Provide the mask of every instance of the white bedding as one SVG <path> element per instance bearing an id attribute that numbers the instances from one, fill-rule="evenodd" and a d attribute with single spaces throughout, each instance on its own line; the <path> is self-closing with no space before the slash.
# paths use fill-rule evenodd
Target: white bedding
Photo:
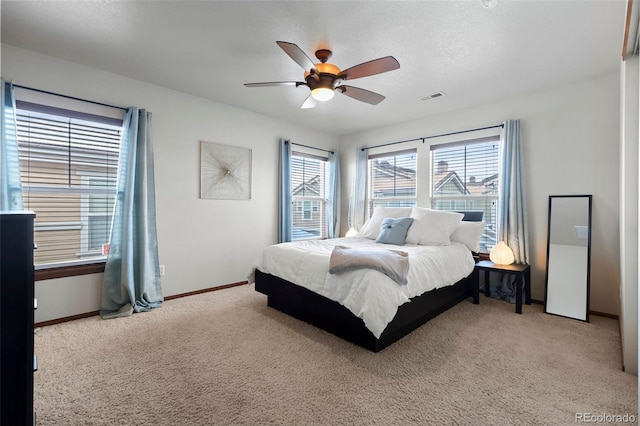
<path id="1" fill-rule="evenodd" d="M 446 246 L 433 246 L 411 245 L 399 246 L 387 244 L 379 244 L 368 238 L 351 237 L 326 240 L 309 240 L 284 243 L 271 246 L 263 250 L 262 255 L 252 266 L 252 270 L 258 269 L 263 272 L 274 275 L 306 288 L 343 305 L 363 321 L 377 339 L 395 315 L 399 306 L 407 302 L 411 298 L 431 290 L 454 284 L 471 273 L 474 267 L 474 262 L 470 250 L 464 245 L 456 242 Z M 372 269 L 363 269 L 337 274 L 328 273 L 330 256 L 335 245 L 362 249 L 369 248 L 407 251 L 409 259 L 408 284 L 400 285 L 382 273 Z M 248 281 L 254 282 L 253 272 Z"/>

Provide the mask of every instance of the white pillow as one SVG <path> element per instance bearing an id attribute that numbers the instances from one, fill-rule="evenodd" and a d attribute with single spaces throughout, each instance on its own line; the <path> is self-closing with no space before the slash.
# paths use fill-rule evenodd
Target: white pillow
<path id="1" fill-rule="evenodd" d="M 414 218 L 414 222 L 409 229 L 405 243 L 427 245 L 447 245 L 451 244 L 450 237 L 461 222 L 464 214 L 455 212 L 443 211 L 417 207 L 413 207 L 410 217 Z"/>
<path id="2" fill-rule="evenodd" d="M 413 208 L 409 207 L 376 207 L 370 219 L 363 225 L 358 234 L 359 237 L 374 239 L 378 237 L 383 218 L 396 218 L 409 217 Z"/>
<path id="3" fill-rule="evenodd" d="M 472 251 L 478 253 L 480 250 L 479 244 L 485 227 L 485 222 L 468 222 L 464 221 L 459 224 L 457 228 L 450 237 L 451 241 L 459 242 L 464 244 Z"/>

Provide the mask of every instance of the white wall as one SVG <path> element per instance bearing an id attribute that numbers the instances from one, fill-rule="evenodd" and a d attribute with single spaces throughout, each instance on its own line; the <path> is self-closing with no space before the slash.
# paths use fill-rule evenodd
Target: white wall
<path id="1" fill-rule="evenodd" d="M 277 140 L 284 137 L 309 145 L 332 149 L 338 146 L 338 139 L 246 111 L 2 44 L 2 76 L 19 84 L 121 106 L 135 105 L 150 110 L 153 114 L 160 262 L 167 266 L 162 288 L 166 296 L 245 280 L 252 261 L 260 249 L 277 241 Z M 591 310 L 619 315 L 619 177 L 619 73 L 612 74 L 507 101 L 433 117 L 340 138 L 343 183 L 342 233 L 346 232 L 348 205 L 355 147 L 383 143 L 501 123 L 506 119 L 521 119 L 523 136 L 530 227 L 533 298 L 543 300 L 546 250 L 547 196 L 553 194 L 593 194 L 593 250 L 591 286 Z M 248 201 L 199 200 L 199 140 L 248 147 L 253 150 L 253 198 Z M 40 281 L 35 286 L 39 304 L 36 322 L 96 310 L 99 306 L 99 277 L 88 277 Z M 418 144 L 420 175 L 428 177 L 428 144 Z M 73 295 L 83 293 L 96 299 L 89 302 Z M 426 201 L 428 184 L 418 189 Z"/>
<path id="2" fill-rule="evenodd" d="M 165 265 L 166 272 L 162 282 L 164 295 L 168 296 L 246 280 L 252 263 L 262 248 L 277 241 L 277 186 L 278 142 L 280 138 L 288 138 L 295 142 L 327 149 L 337 149 L 337 138 L 308 130 L 250 112 L 98 70 L 2 44 L 2 76 L 18 84 L 114 105 L 146 108 L 153 113 L 157 217 L 160 263 Z M 251 148 L 253 157 L 252 182 L 252 199 L 245 201 L 221 200 L 203 200 L 199 198 L 199 171 L 200 163 L 199 144 L 200 140 Z M 98 310 L 100 306 L 100 275 L 36 282 L 36 295 L 39 305 L 36 315 L 36 322 Z"/>
<path id="3" fill-rule="evenodd" d="M 343 183 L 350 182 L 353 177 L 354 152 L 357 146 L 367 146 L 499 124 L 508 119 L 521 119 L 526 180 L 530 244 L 530 261 L 532 265 L 532 298 L 544 301 L 544 284 L 546 255 L 548 196 L 563 194 L 593 194 L 592 266 L 591 271 L 591 310 L 617 315 L 619 314 L 619 159 L 620 132 L 619 125 L 619 72 L 614 72 L 604 76 L 522 96 L 511 100 L 408 122 L 403 124 L 356 134 L 341 138 L 342 168 Z M 419 151 L 419 185 L 424 183 L 429 175 L 428 164 L 428 145 L 417 143 Z M 345 187 L 342 203 L 342 233 L 346 232 L 350 187 Z M 431 139 L 429 143 L 441 143 L 445 140 Z M 423 195 L 419 205 L 428 202 Z"/>
<path id="4" fill-rule="evenodd" d="M 620 317 L 623 363 L 626 371 L 637 375 L 638 371 L 638 220 L 638 196 L 639 132 L 638 124 L 639 112 L 639 60 L 637 55 L 628 57 L 621 65 L 621 141 L 620 174 L 620 252 L 621 256 Z"/>

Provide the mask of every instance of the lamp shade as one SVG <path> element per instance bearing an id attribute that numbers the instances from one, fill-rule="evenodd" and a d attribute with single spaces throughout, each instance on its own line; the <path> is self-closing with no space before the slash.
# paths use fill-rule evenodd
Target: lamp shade
<path id="1" fill-rule="evenodd" d="M 496 246 L 494 246 L 490 252 L 490 260 L 495 264 L 504 265 L 508 265 L 513 263 L 515 259 L 512 251 L 509 247 L 504 241 L 500 241 Z"/>

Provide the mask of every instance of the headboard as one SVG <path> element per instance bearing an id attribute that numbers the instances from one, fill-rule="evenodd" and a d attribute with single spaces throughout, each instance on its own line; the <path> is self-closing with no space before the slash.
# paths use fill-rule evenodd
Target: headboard
<path id="1" fill-rule="evenodd" d="M 478 222 L 482 221 L 483 217 L 483 211 L 461 211 L 457 212 L 460 213 L 464 214 L 463 221 Z"/>

